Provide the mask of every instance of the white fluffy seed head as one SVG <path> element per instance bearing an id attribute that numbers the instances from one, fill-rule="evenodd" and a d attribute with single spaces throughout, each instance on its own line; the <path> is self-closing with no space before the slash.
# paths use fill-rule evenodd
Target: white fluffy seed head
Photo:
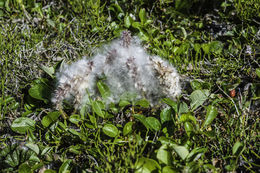
<path id="1" fill-rule="evenodd" d="M 122 34 L 122 38 L 113 41 L 109 44 L 104 46 L 96 55 L 90 58 L 84 58 L 69 65 L 63 66 L 56 75 L 57 79 L 57 88 L 54 96 L 51 101 L 57 106 L 61 106 L 63 100 L 72 100 L 76 108 L 79 108 L 89 102 L 88 98 L 97 99 L 99 96 L 96 85 L 97 80 L 105 77 L 105 82 L 108 86 L 111 92 L 111 96 L 106 101 L 108 105 L 110 102 L 118 103 L 121 97 L 125 93 L 133 93 L 137 95 L 136 99 L 140 99 L 144 97 L 154 105 L 157 104 L 162 97 L 169 97 L 173 99 L 177 97 L 181 93 L 180 78 L 175 68 L 168 62 L 157 56 L 152 56 L 147 53 L 141 45 L 141 41 L 136 37 L 131 37 L 130 33 L 125 30 Z"/>

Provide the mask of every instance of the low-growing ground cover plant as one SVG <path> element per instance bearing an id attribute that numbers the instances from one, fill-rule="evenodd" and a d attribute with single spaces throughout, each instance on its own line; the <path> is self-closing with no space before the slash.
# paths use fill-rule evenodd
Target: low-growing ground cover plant
<path id="1" fill-rule="evenodd" d="M 147 1 L 76 1 L 5 1 L 0 1 L 0 57 L 1 70 L 0 121 L 0 172 L 153 172 L 259 172 L 259 102 L 260 88 L 259 43 L 260 39 L 259 22 L 259 0 L 229 0 L 225 1 L 215 0 L 209 2 L 201 0 Z M 140 38 L 140 44 L 147 54 L 160 56 L 170 69 L 174 66 L 181 76 L 182 91 L 175 99 L 166 92 L 155 101 L 149 97 L 141 97 L 137 99 L 135 95 L 126 94 L 123 100 L 114 96 L 111 102 L 107 100 L 111 93 L 116 93 L 109 81 L 109 74 L 92 83 L 95 95 L 84 104 L 89 106 L 76 106 L 72 95 L 72 102 L 64 95 L 62 105 L 58 110 L 51 100 L 58 85 L 62 83 L 59 78 L 64 75 L 70 75 L 70 67 L 63 64 L 77 64 L 82 57 L 92 57 L 98 62 L 98 49 L 116 39 L 126 30 Z M 130 88 L 141 80 L 133 80 L 129 84 Z M 144 86 L 150 91 L 155 91 L 152 87 Z M 109 54 L 105 46 L 105 53 L 100 56 Z"/>

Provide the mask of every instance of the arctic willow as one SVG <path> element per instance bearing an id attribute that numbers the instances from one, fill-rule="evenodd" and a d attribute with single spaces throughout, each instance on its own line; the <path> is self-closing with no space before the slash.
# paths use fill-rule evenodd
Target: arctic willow
<path id="1" fill-rule="evenodd" d="M 91 58 L 84 58 L 69 65 L 64 65 L 56 75 L 57 79 L 57 88 L 54 97 L 51 99 L 58 109 L 64 100 L 70 101 L 78 108 L 88 103 L 90 98 L 95 99 L 101 98 L 96 85 L 99 79 L 103 79 L 102 82 L 106 84 L 110 90 L 111 94 L 106 100 L 106 104 L 112 103 L 118 103 L 120 99 L 127 93 L 131 95 L 135 95 L 135 100 L 145 98 L 150 101 L 151 104 L 158 104 L 159 100 L 164 97 L 169 97 L 173 99 L 180 94 L 181 90 L 180 83 L 180 78 L 175 68 L 166 61 L 157 56 L 153 56 L 148 54 L 141 45 L 140 40 L 135 37 L 131 37 L 130 32 L 124 31 L 121 38 L 113 41 L 109 44 L 104 46 L 96 55 Z"/>

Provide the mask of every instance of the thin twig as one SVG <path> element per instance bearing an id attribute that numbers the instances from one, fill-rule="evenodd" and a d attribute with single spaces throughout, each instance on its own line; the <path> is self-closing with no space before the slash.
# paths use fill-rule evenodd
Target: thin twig
<path id="1" fill-rule="evenodd" d="M 223 90 L 221 88 L 219 85 L 217 85 L 220 90 L 231 100 L 234 105 L 238 116 L 240 115 L 237 107 L 233 99 Z"/>

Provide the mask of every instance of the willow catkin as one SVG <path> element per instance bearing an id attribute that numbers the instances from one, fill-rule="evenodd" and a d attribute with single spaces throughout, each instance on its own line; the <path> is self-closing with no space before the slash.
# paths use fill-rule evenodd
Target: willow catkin
<path id="1" fill-rule="evenodd" d="M 136 37 L 131 37 L 130 32 L 124 31 L 121 38 L 113 41 L 111 43 L 104 46 L 100 49 L 96 55 L 90 58 L 85 57 L 82 59 L 69 65 L 64 65 L 56 75 L 57 81 L 57 88 L 53 97 L 52 101 L 57 107 L 62 106 L 62 102 L 65 100 L 69 101 L 74 104 L 75 108 L 79 108 L 83 105 L 88 104 L 89 98 L 96 99 L 100 97 L 96 86 L 97 80 L 106 78 L 103 82 L 109 87 L 111 93 L 110 97 L 106 99 L 106 104 L 112 103 L 118 103 L 121 97 L 125 93 L 131 93 L 136 95 L 136 100 L 143 98 L 149 100 L 152 105 L 158 104 L 159 100 L 164 97 L 168 97 L 173 99 L 181 93 L 180 78 L 175 68 L 168 62 L 157 56 L 149 55 L 141 45 L 140 40 Z"/>

